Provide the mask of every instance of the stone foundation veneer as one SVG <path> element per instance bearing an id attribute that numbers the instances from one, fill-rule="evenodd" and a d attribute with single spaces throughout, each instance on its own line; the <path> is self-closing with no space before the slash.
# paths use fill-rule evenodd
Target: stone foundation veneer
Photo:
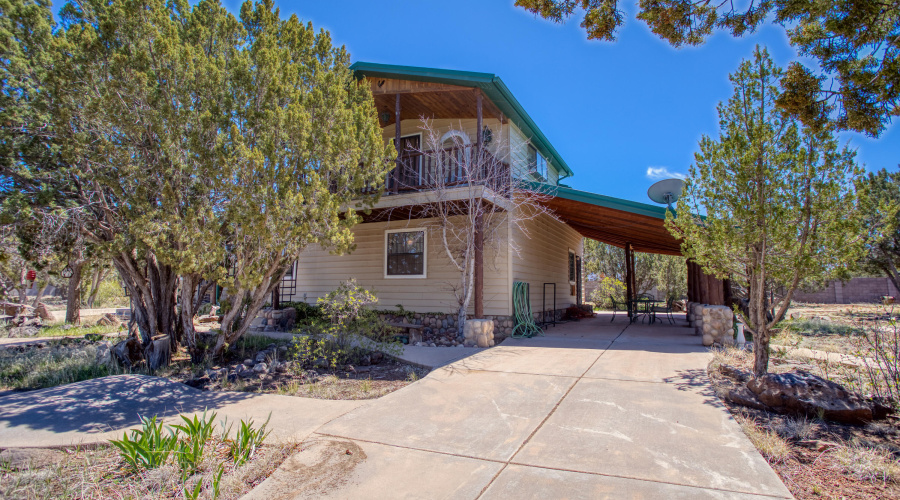
<path id="1" fill-rule="evenodd" d="M 409 313 L 405 315 L 395 314 L 388 311 L 380 311 L 379 316 L 383 321 L 398 323 L 410 323 L 424 326 L 422 333 L 426 336 L 448 334 L 458 334 L 457 315 L 453 313 Z M 513 329 L 513 319 L 509 316 L 496 316 L 486 315 L 485 319 L 493 322 L 493 334 L 496 341 L 502 340 L 510 335 Z M 473 320 L 470 316 L 467 323 Z"/>
<path id="2" fill-rule="evenodd" d="M 702 342 L 704 346 L 718 345 L 723 346 L 734 345 L 733 313 L 728 306 L 716 306 L 690 302 L 687 309 L 687 317 L 690 325 L 695 328 L 697 334 L 702 336 Z"/>

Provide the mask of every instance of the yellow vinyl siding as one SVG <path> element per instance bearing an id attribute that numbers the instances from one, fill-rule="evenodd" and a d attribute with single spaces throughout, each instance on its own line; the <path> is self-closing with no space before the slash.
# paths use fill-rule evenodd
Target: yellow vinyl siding
<path id="1" fill-rule="evenodd" d="M 536 313 L 542 311 L 542 303 L 543 283 L 556 283 L 556 309 L 564 309 L 575 303 L 577 298 L 571 291 L 568 273 L 568 255 L 570 248 L 579 256 L 583 256 L 583 237 L 573 229 L 564 223 L 557 221 L 543 214 L 538 218 L 524 223 L 528 235 L 514 229 L 518 253 L 511 248 L 512 270 L 513 280 L 530 283 L 530 295 L 532 311 Z M 548 294 L 546 309 L 552 308 L 552 297 Z"/>
<path id="2" fill-rule="evenodd" d="M 317 247 L 306 250 L 298 261 L 295 300 L 302 300 L 305 293 L 307 302 L 312 303 L 337 287 L 340 282 L 354 277 L 360 285 L 375 292 L 379 300 L 378 307 L 384 309 L 394 309 L 401 303 L 405 309 L 417 312 L 452 312 L 456 309 L 454 297 L 450 287 L 459 283 L 459 274 L 449 261 L 435 231 L 427 231 L 427 278 L 386 278 L 384 274 L 385 260 L 385 230 L 422 227 L 428 221 L 415 220 L 411 221 L 367 223 L 358 225 L 353 229 L 356 249 L 349 254 L 340 256 L 331 254 Z M 509 315 L 510 301 L 508 289 L 508 274 L 507 253 L 504 246 L 503 252 L 485 248 L 484 310 L 486 315 Z M 474 303 L 470 303 L 469 312 L 473 312 Z"/>

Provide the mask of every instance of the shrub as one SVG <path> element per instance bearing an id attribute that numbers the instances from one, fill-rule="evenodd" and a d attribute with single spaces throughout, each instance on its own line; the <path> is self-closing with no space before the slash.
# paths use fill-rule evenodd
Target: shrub
<path id="1" fill-rule="evenodd" d="M 317 320 L 325 319 L 320 307 L 316 305 L 309 304 L 305 302 L 287 302 L 282 303 L 282 307 L 289 307 L 294 308 L 297 314 L 296 318 L 297 324 L 308 323 Z"/>
<path id="2" fill-rule="evenodd" d="M 873 394 L 891 403 L 896 406 L 900 405 L 900 326 L 895 318 L 888 321 L 878 321 L 866 327 L 859 339 L 860 347 L 857 354 L 864 364 L 862 371 L 866 381 Z"/>
<path id="3" fill-rule="evenodd" d="M 337 289 L 329 293 L 325 297 L 319 298 L 317 302 L 323 314 L 336 326 L 345 326 L 357 319 L 368 307 L 378 302 L 375 294 L 357 285 L 355 279 L 351 279 L 340 284 Z"/>
<path id="4" fill-rule="evenodd" d="M 606 308 L 611 308 L 612 304 L 611 297 L 618 301 L 624 302 L 625 298 L 625 284 L 614 278 L 606 276 L 599 281 L 597 288 L 590 295 L 589 300 L 599 307 Z"/>
<path id="5" fill-rule="evenodd" d="M 290 353 L 299 365 L 335 368 L 344 364 L 357 362 L 373 348 L 392 353 L 400 348 L 395 338 L 396 331 L 380 318 L 370 306 L 377 302 L 375 294 L 357 285 L 354 279 L 341 283 L 337 289 L 318 300 L 318 313 L 329 321 L 326 323 L 317 318 L 310 321 L 307 327 L 308 336 L 294 339 Z"/>

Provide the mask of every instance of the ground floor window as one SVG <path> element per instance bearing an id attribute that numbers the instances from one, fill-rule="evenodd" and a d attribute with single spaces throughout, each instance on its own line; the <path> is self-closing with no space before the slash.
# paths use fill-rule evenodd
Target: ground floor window
<path id="1" fill-rule="evenodd" d="M 424 278 L 426 274 L 426 229 L 403 229 L 386 231 L 386 251 L 385 276 L 396 278 Z"/>
<path id="2" fill-rule="evenodd" d="M 577 273 L 576 262 L 576 254 L 573 250 L 569 249 L 568 256 L 568 277 L 569 283 L 574 285 L 576 282 Z"/>

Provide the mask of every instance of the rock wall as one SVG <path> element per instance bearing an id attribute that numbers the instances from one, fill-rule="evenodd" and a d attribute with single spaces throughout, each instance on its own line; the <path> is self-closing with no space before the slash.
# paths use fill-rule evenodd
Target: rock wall
<path id="1" fill-rule="evenodd" d="M 441 336 L 458 335 L 458 329 L 457 318 L 455 314 L 437 313 L 418 313 L 398 314 L 387 312 L 380 312 L 379 316 L 382 320 L 393 323 L 407 323 L 419 325 L 423 325 L 423 335 L 426 341 L 430 341 L 436 337 Z M 492 321 L 494 338 L 498 341 L 507 337 L 512 333 L 513 325 L 513 319 L 509 316 L 492 316 L 488 315 L 484 318 Z M 467 322 L 474 319 L 470 317 Z"/>
<path id="2" fill-rule="evenodd" d="M 687 316 L 690 325 L 695 328 L 696 334 L 702 336 L 702 342 L 704 346 L 717 345 L 734 345 L 733 313 L 728 306 L 714 306 L 692 302 L 688 303 Z"/>

